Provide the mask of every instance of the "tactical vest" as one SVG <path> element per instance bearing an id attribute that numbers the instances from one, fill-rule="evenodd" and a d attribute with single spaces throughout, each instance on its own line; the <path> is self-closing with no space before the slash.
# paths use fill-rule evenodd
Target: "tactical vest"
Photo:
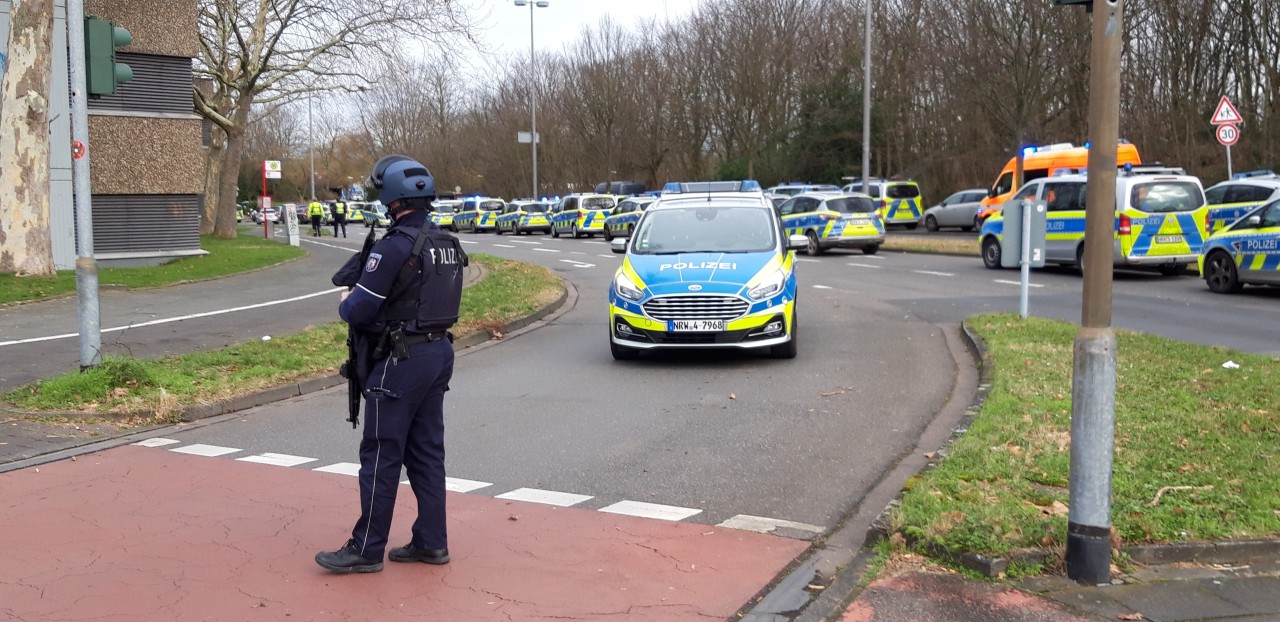
<path id="1" fill-rule="evenodd" d="M 341 202 L 337 202 L 334 206 L 333 210 L 336 215 L 346 215 L 346 207 L 345 203 Z"/>
<path id="2" fill-rule="evenodd" d="M 426 226 L 422 229 L 406 226 L 395 230 L 392 234 L 407 235 L 415 240 L 410 259 L 401 269 L 382 309 L 379 321 L 389 327 L 400 325 L 408 332 L 423 334 L 448 330 L 457 322 L 463 286 L 464 269 L 470 261 L 457 238 L 440 229 Z"/>

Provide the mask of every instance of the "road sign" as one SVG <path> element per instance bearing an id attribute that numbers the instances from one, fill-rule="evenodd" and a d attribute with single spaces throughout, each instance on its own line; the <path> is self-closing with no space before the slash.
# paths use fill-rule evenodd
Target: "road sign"
<path id="1" fill-rule="evenodd" d="M 530 132 L 525 132 L 521 131 L 517 133 L 517 142 L 523 144 L 528 144 L 534 142 L 533 134 Z M 540 142 L 540 132 L 537 137 L 538 144 Z"/>
<path id="2" fill-rule="evenodd" d="M 1236 108 L 1225 95 L 1223 96 L 1213 114 L 1210 121 L 1212 125 L 1217 125 L 1238 124 L 1244 122 Z"/>
<path id="3" fill-rule="evenodd" d="M 1240 133 L 1236 125 L 1232 124 L 1224 124 L 1217 127 L 1216 133 L 1218 141 L 1223 145 L 1228 147 L 1233 145 L 1238 141 Z"/>
<path id="4" fill-rule="evenodd" d="M 281 161 L 264 161 L 264 176 L 269 179 L 280 179 L 282 176 Z"/>

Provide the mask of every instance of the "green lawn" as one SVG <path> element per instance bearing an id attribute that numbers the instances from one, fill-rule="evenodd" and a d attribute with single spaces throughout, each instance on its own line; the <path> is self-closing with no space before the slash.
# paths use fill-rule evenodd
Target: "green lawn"
<path id="1" fill-rule="evenodd" d="M 1184 343 L 1134 332 L 1118 331 L 1115 449 L 1112 522 L 1122 544 L 1251 538 L 1280 535 L 1280 402 L 1280 359 Z M 1020 548 L 1043 548 L 1060 554 L 1065 543 L 1069 476 L 1072 350 L 1076 329 L 1072 324 L 1033 318 L 1023 323 L 1014 314 L 973 317 L 968 323 L 987 344 L 995 364 L 993 390 L 969 428 L 945 452 L 941 464 L 911 479 L 892 525 L 911 538 L 941 545 L 953 551 L 1001 555 Z M 1228 359 L 1240 365 L 1236 370 L 1221 367 Z M 1156 503 L 1159 491 L 1171 487 Z"/>
<path id="2" fill-rule="evenodd" d="M 142 414 L 166 420 L 183 407 L 241 395 L 305 378 L 334 372 L 347 355 L 345 324 L 338 322 L 304 329 L 298 333 L 265 341 L 252 341 L 208 352 L 170 356 L 159 359 L 106 358 L 101 366 L 84 373 L 71 373 L 22 387 L 0 397 L 4 401 L 25 410 L 98 414 Z M 471 258 L 485 267 L 489 275 L 464 290 L 460 322 L 454 331 L 457 336 L 495 328 L 555 300 L 563 290 L 560 280 L 547 269 L 475 253 Z"/>
<path id="3" fill-rule="evenodd" d="M 201 248 L 208 251 L 208 255 L 177 260 L 160 266 L 129 268 L 101 268 L 99 274 L 99 286 L 120 286 L 134 288 L 156 287 L 226 276 L 266 267 L 306 255 L 302 249 L 248 235 L 242 235 L 234 239 L 227 240 L 206 236 L 201 236 Z M 37 300 L 74 293 L 76 285 L 75 271 L 60 271 L 54 278 L 16 277 L 12 274 L 0 274 L 0 305 L 17 302 Z"/>

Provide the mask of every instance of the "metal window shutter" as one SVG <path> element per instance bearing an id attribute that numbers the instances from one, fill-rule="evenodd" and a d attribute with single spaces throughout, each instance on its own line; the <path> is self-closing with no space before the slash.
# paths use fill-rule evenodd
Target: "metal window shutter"
<path id="1" fill-rule="evenodd" d="M 116 61 L 128 64 L 133 70 L 133 79 L 118 86 L 115 94 L 89 99 L 87 106 L 91 109 L 186 114 L 191 114 L 194 110 L 192 87 L 193 75 L 190 58 L 128 53 L 118 53 Z"/>
<path id="2" fill-rule="evenodd" d="M 199 195 L 92 195 L 94 253 L 196 250 L 200 249 L 199 230 Z"/>

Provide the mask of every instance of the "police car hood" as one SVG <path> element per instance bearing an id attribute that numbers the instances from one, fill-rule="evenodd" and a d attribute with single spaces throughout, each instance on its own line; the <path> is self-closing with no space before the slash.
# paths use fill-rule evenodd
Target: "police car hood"
<path id="1" fill-rule="evenodd" d="M 698 292 L 704 293 L 743 294 L 769 266 L 780 266 L 779 255 L 772 251 L 747 253 L 692 253 L 647 255 L 629 254 L 628 259 L 631 269 L 642 281 L 641 287 L 647 287 L 653 295 Z"/>

